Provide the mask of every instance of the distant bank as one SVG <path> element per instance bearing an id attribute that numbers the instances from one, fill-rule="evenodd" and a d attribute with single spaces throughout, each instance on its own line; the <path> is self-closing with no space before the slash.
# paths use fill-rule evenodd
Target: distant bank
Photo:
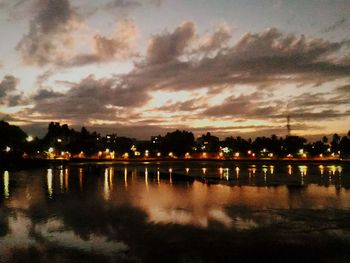
<path id="1" fill-rule="evenodd" d="M 189 162 L 187 163 L 200 162 L 204 163 L 207 162 L 229 163 L 270 164 L 330 164 L 350 164 L 350 159 L 281 159 L 250 159 L 246 158 L 232 159 L 213 159 L 209 158 L 203 159 L 191 159 L 179 158 L 175 159 L 163 158 L 144 158 L 122 159 L 111 159 L 77 158 L 73 158 L 69 159 L 27 159 L 5 160 L 0 160 L 0 163 L 2 170 L 11 169 L 21 169 L 43 167 L 50 165 L 63 165 L 81 163 L 106 163 L 110 164 L 127 163 L 146 163 L 144 162 L 153 163 L 166 163 Z"/>

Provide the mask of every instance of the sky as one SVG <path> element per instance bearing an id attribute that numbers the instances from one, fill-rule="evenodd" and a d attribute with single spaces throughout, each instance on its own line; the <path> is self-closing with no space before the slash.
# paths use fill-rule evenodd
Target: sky
<path id="1" fill-rule="evenodd" d="M 291 119 L 292 135 L 315 136 L 334 133 L 345 134 L 350 128 L 350 13 L 350 1 L 344 0 L 122 0 L 0 0 L 0 118 L 15 125 L 19 125 L 27 132 L 38 137 L 43 136 L 50 121 L 66 123 L 74 127 L 86 127 L 104 134 L 115 133 L 119 135 L 144 139 L 178 129 L 192 131 L 198 136 L 208 131 L 222 138 L 229 136 L 250 137 L 276 135 L 285 137 L 287 114 Z"/>

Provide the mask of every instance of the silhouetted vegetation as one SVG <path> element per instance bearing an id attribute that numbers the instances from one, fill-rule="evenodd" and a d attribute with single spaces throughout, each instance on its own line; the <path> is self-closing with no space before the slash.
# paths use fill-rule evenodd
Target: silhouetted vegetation
<path id="1" fill-rule="evenodd" d="M 26 140 L 27 136 L 28 135 L 19 128 L 19 127 L 15 126 L 3 121 L 0 121 L 0 146 L 1 148 L 10 147 L 14 149 L 23 150 L 24 150 L 24 144 Z"/>
<path id="2" fill-rule="evenodd" d="M 19 127 L 15 126 L 3 121 L 0 121 L 0 163 L 6 163 L 13 159 L 20 159 L 23 153 L 27 147 L 26 142 L 27 134 L 20 129 Z"/>
<path id="3" fill-rule="evenodd" d="M 120 137 L 115 134 L 103 135 L 89 131 L 84 127 L 77 131 L 64 124 L 50 122 L 47 133 L 42 139 L 29 137 L 19 127 L 0 121 L 0 142 L 1 152 L 0 156 L 2 160 L 25 157 L 30 158 L 57 158 L 80 157 L 110 158 L 155 157 L 188 157 L 199 158 L 205 156 L 209 158 L 321 158 L 350 158 L 350 130 L 347 135 L 341 136 L 335 133 L 330 140 L 325 136 L 314 142 L 308 142 L 305 138 L 298 136 L 279 137 L 275 135 L 268 137 L 258 137 L 253 140 L 240 137 L 228 137 L 220 141 L 220 139 L 209 132 L 195 139 L 193 132 L 176 130 L 165 135 L 152 136 L 149 140 L 137 140 L 132 138 Z M 209 155 L 200 155 L 207 152 Z"/>
<path id="4" fill-rule="evenodd" d="M 194 136 L 192 132 L 182 131 L 176 130 L 175 132 L 167 133 L 161 141 L 161 148 L 163 153 L 172 152 L 176 155 L 178 156 L 183 155 L 187 152 L 191 152 L 192 151 L 195 144 Z"/>

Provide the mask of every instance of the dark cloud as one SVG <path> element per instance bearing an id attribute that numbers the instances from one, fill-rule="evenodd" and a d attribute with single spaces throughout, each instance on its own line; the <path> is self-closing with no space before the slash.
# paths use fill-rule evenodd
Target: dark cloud
<path id="1" fill-rule="evenodd" d="M 170 101 L 166 103 L 162 106 L 154 110 L 157 111 L 165 111 L 169 112 L 186 111 L 191 111 L 196 110 L 202 108 L 206 106 L 206 104 L 203 105 L 204 98 L 195 98 L 183 102 L 179 102 L 173 103 Z"/>
<path id="2" fill-rule="evenodd" d="M 95 34 L 91 39 L 93 47 L 92 52 L 80 53 L 77 49 L 77 45 L 81 40 L 76 33 L 77 29 L 82 26 L 82 17 L 78 15 L 75 8 L 71 7 L 68 0 L 60 1 L 46 0 L 37 2 L 39 10 L 40 10 L 36 16 L 31 22 L 30 32 L 24 36 L 17 46 L 17 50 L 21 53 L 22 59 L 24 64 L 42 66 L 51 65 L 55 66 L 40 77 L 43 81 L 58 69 L 63 69 L 69 67 L 82 66 L 87 64 L 98 63 L 115 60 L 125 60 L 135 56 L 136 41 L 138 33 L 136 25 L 132 19 L 122 19 L 116 23 L 116 30 L 111 34 L 108 37 L 100 34 Z M 40 78 L 37 82 L 41 83 Z"/>
<path id="3" fill-rule="evenodd" d="M 37 93 L 32 97 L 32 100 L 40 102 L 44 100 L 48 100 L 57 98 L 65 95 L 61 94 L 63 93 L 56 92 L 52 90 L 42 89 L 38 90 L 40 91 L 35 92 Z"/>
<path id="4" fill-rule="evenodd" d="M 338 119 L 344 117 L 349 117 L 350 115 L 350 111 L 341 112 L 343 111 L 328 109 L 330 110 L 324 110 L 316 112 L 305 111 L 303 110 L 298 110 L 290 111 L 289 114 L 291 118 L 296 119 L 300 121 L 321 121 L 327 119 Z M 280 118 L 285 118 L 285 115 L 277 115 L 273 117 Z"/>
<path id="5" fill-rule="evenodd" d="M 15 95 L 13 95 L 9 96 L 8 99 L 8 106 L 11 107 L 22 105 L 22 104 L 26 102 L 23 99 L 23 93 Z"/>
<path id="6" fill-rule="evenodd" d="M 191 22 L 185 22 L 177 28 L 172 33 L 166 32 L 160 35 L 152 36 L 149 46 L 148 46 L 146 58 L 147 65 L 151 65 L 160 64 L 171 62 L 177 59 L 181 56 L 194 38 L 195 34 L 195 25 Z"/>
<path id="7" fill-rule="evenodd" d="M 74 21 L 78 18 L 70 5 L 69 0 L 63 0 L 59 1 L 53 0 L 39 0 L 35 2 L 35 7 L 38 11 L 36 15 L 30 24 L 30 30 L 27 35 L 24 36 L 18 44 L 16 48 L 21 54 L 23 62 L 30 65 L 38 65 L 40 66 L 59 61 L 64 59 L 64 51 L 63 47 L 68 48 L 71 40 L 71 38 L 68 34 L 72 29 Z"/>
<path id="8" fill-rule="evenodd" d="M 40 11 L 34 21 L 35 25 L 37 29 L 40 28 L 41 33 L 49 33 L 54 32 L 58 30 L 72 19 L 73 13 L 70 4 L 69 0 L 62 0 L 58 1 L 54 0 L 41 0 L 36 4 Z"/>
<path id="9" fill-rule="evenodd" d="M 338 28 L 342 28 L 346 26 L 347 21 L 348 20 L 344 17 L 338 20 L 333 24 L 323 30 L 323 32 L 327 33 L 340 29 Z"/>
<path id="10" fill-rule="evenodd" d="M 129 0 L 114 0 L 106 4 L 106 8 L 108 9 L 113 8 L 120 8 L 125 9 L 134 8 L 142 6 L 142 5 L 139 1 Z"/>
<path id="11" fill-rule="evenodd" d="M 350 94 L 350 84 L 348 85 L 344 85 L 340 87 L 339 87 L 335 90 L 342 93 L 346 93 Z"/>
<path id="12" fill-rule="evenodd" d="M 274 107 L 266 107 L 260 106 L 263 98 L 261 94 L 256 92 L 248 95 L 234 96 L 228 97 L 222 104 L 208 108 L 203 112 L 203 116 L 207 116 L 211 117 L 214 116 L 218 117 L 231 116 L 241 117 L 243 116 L 252 118 L 253 117 L 262 116 L 266 116 L 271 115 L 274 111 Z"/>
<path id="13" fill-rule="evenodd" d="M 99 35 L 95 35 L 94 40 L 96 55 L 102 59 L 107 60 L 105 59 L 116 58 L 123 59 L 130 58 L 133 54 L 135 47 L 136 38 L 138 33 L 137 28 L 133 20 L 129 19 L 125 19 L 118 22 L 115 34 L 115 36 L 111 38 L 108 38 L 104 36 Z"/>
<path id="14" fill-rule="evenodd" d="M 74 121 L 84 121 L 105 120 L 116 121 L 124 117 L 121 115 L 126 113 L 130 114 L 132 110 L 123 110 L 140 106 L 147 102 L 150 98 L 148 94 L 141 90 L 134 89 L 130 86 L 113 79 L 95 79 L 94 76 L 89 76 L 73 86 L 64 94 L 55 92 L 48 90 L 41 90 L 32 97 L 36 103 L 35 107 L 29 110 L 29 114 L 39 113 L 48 118 L 68 119 Z"/>
<path id="15" fill-rule="evenodd" d="M 217 28 L 216 29 L 214 33 L 208 36 L 206 36 L 199 40 L 199 44 L 197 49 L 194 50 L 194 52 L 200 52 L 209 53 L 215 51 L 220 50 L 224 47 L 227 46 L 228 41 L 230 40 L 232 36 L 231 33 L 231 29 L 226 25 L 222 25 Z"/>
<path id="16" fill-rule="evenodd" d="M 17 21 L 26 18 L 32 13 L 33 9 L 35 10 L 36 9 L 32 7 L 34 1 L 36 0 L 12 0 L 14 1 L 2 0 L 4 1 L 0 1 L 0 11 L 3 10 L 5 11 L 4 14 L 8 22 L 9 21 Z"/>
<path id="17" fill-rule="evenodd" d="M 324 106 L 329 107 L 329 106 L 333 107 L 336 106 L 346 106 L 350 104 L 350 96 L 344 96 L 343 94 L 339 94 L 335 92 L 333 94 L 331 93 L 305 93 L 299 96 L 294 97 L 287 105 L 291 108 L 315 108 L 315 106 L 321 107 Z"/>
<path id="18" fill-rule="evenodd" d="M 307 93 L 284 100 L 269 99 L 268 96 L 262 96 L 262 92 L 256 92 L 249 95 L 233 96 L 226 99 L 222 104 L 208 108 L 198 116 L 201 117 L 213 117 L 228 118 L 259 119 L 269 120 L 278 119 L 285 119 L 288 113 L 291 117 L 300 121 L 321 120 L 331 120 L 349 116 L 349 111 L 345 111 L 340 109 L 335 109 L 335 107 L 342 107 L 346 109 L 350 103 L 350 97 L 338 95 L 331 95 L 327 93 Z"/>
<path id="19" fill-rule="evenodd" d="M 225 87 L 237 84 L 250 84 L 256 86 L 270 86 L 294 83 L 298 85 L 312 84 L 316 86 L 328 81 L 349 77 L 350 64 L 338 62 L 337 57 L 339 50 L 348 48 L 348 41 L 331 42 L 320 39 L 308 38 L 304 36 L 286 35 L 276 29 L 269 29 L 259 34 L 247 33 L 233 46 L 225 49 L 213 57 L 205 56 L 199 59 L 186 57 L 186 49 L 190 49 L 190 43 L 195 34 L 195 27 L 190 21 L 178 27 L 174 32 L 153 36 L 149 45 L 145 61 L 136 65 L 135 69 L 125 76 L 129 82 L 148 90 L 187 90 L 204 88 L 214 89 L 220 86 Z"/>
<path id="20" fill-rule="evenodd" d="M 110 11 L 112 10 L 114 12 L 115 10 L 123 12 L 128 11 L 141 7 L 145 4 L 149 4 L 154 5 L 158 7 L 163 3 L 163 0 L 142 0 L 144 1 L 138 0 L 112 0 L 105 5 L 104 9 Z"/>
<path id="21" fill-rule="evenodd" d="M 11 75 L 6 75 L 0 83 L 0 99 L 6 97 L 8 93 L 10 93 L 16 90 L 16 87 L 19 82 L 19 79 Z"/>
<path id="22" fill-rule="evenodd" d="M 11 107 L 12 106 L 16 106 L 20 103 L 21 97 L 21 96 L 22 95 L 14 94 L 17 90 L 16 88 L 19 82 L 19 79 L 11 75 L 6 75 L 0 83 L 0 105 L 5 104 Z"/>
<path id="23" fill-rule="evenodd" d="M 56 71 L 57 70 L 49 69 L 51 70 L 47 70 L 42 73 L 36 77 L 36 83 L 39 88 L 41 88 L 44 82 L 48 80 Z"/>
<path id="24" fill-rule="evenodd" d="M 94 49 L 93 53 L 84 54 L 80 54 L 76 55 L 69 59 L 61 63 L 60 67 L 65 67 L 82 66 L 88 64 L 106 62 L 116 60 L 122 61 L 136 56 L 136 40 L 138 35 L 138 31 L 136 25 L 133 20 L 129 19 L 123 19 L 117 23 L 116 29 L 114 34 L 112 37 L 108 37 L 98 34 L 93 37 Z"/>
<path id="25" fill-rule="evenodd" d="M 235 45 L 229 45 L 227 31 L 215 31 L 212 36 L 219 33 L 223 35 L 220 41 L 212 43 L 203 49 L 196 32 L 195 25 L 191 22 L 184 22 L 172 31 L 152 36 L 144 59 L 137 61 L 133 70 L 126 74 L 103 79 L 96 79 L 91 76 L 84 79 L 79 83 L 69 85 L 68 93 L 60 94 L 37 94 L 36 104 L 28 114 L 41 114 L 48 118 L 68 119 L 76 122 L 111 121 L 116 123 L 129 124 L 130 129 L 147 118 L 142 114 L 131 117 L 138 109 L 146 104 L 154 91 L 189 91 L 206 88 L 208 99 L 226 89 L 232 95 L 221 104 L 207 108 L 209 104 L 202 100 L 198 102 L 190 98 L 184 102 L 168 103 L 157 109 L 150 109 L 151 113 L 166 111 L 181 111 L 190 113 L 192 119 L 245 119 L 271 120 L 275 124 L 286 116 L 286 104 L 291 104 L 290 115 L 300 121 L 305 121 L 338 118 L 348 116 L 348 111 L 332 108 L 336 105 L 348 105 L 345 99 L 336 94 L 329 96 L 310 94 L 309 107 L 303 106 L 307 102 L 301 97 L 291 98 L 287 101 L 273 100 L 273 94 L 267 94 L 282 85 L 287 84 L 302 87 L 303 85 L 314 86 L 336 80 L 349 80 L 350 65 L 344 58 L 349 50 L 349 41 L 332 42 L 321 39 L 284 33 L 273 28 L 260 33 L 246 33 Z M 81 55 L 74 63 L 80 65 L 119 54 L 115 49 L 120 44 L 116 35 L 111 37 L 97 36 L 96 54 Z M 239 95 L 234 93 L 236 84 L 247 84 L 255 88 L 255 92 L 248 95 Z M 216 51 L 213 55 L 208 51 Z M 179 119 L 176 115 L 174 122 Z"/>
<path id="26" fill-rule="evenodd" d="M 304 93 L 298 96 L 289 99 L 288 103 L 288 107 L 289 115 L 293 118 L 302 121 L 313 121 L 332 120 L 350 116 L 350 111 L 348 110 L 350 103 L 350 98 L 349 94 L 344 94 L 338 93 L 337 89 L 332 93 Z M 270 117 L 277 118 L 283 118 L 284 114 L 280 115 L 278 113 Z"/>

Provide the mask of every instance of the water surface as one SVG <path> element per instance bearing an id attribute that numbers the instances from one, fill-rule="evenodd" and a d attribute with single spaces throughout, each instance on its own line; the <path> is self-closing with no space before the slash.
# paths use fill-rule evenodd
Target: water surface
<path id="1" fill-rule="evenodd" d="M 304 262 L 312 260 L 319 262 L 350 262 L 350 167 L 345 165 L 275 165 L 210 162 L 162 162 L 156 163 L 75 164 L 31 170 L 13 171 L 2 171 L 0 182 L 0 262 L 234 262 L 245 262 L 251 260 L 262 262 Z"/>

